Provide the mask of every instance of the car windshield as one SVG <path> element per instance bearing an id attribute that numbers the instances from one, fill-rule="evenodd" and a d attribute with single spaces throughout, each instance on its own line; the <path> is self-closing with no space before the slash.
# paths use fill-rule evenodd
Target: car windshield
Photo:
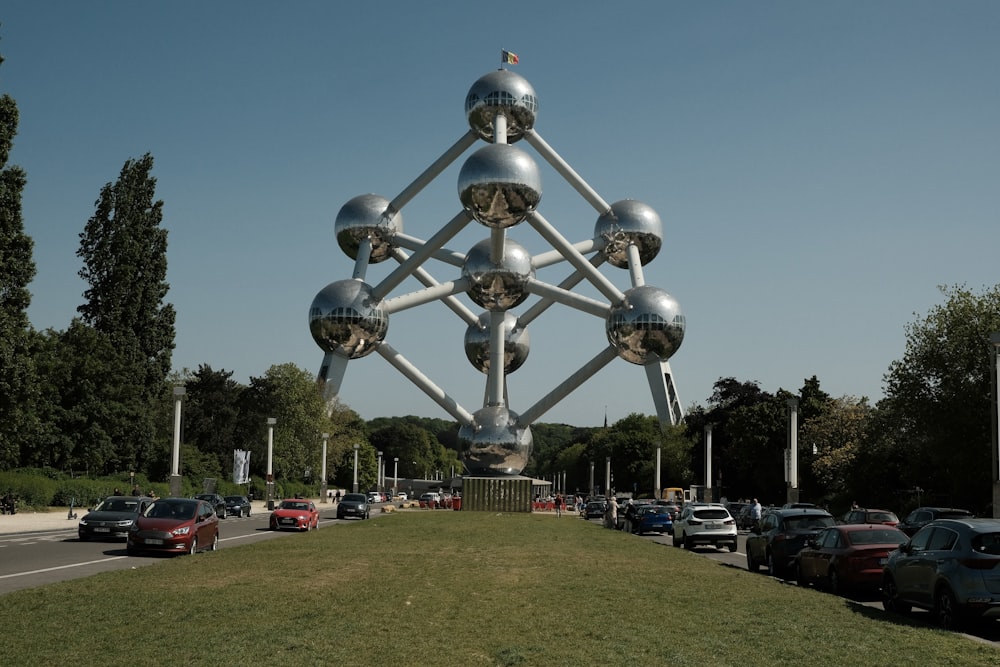
<path id="1" fill-rule="evenodd" d="M 975 552 L 993 555 L 1000 555 L 1000 533 L 986 533 L 975 536 L 972 541 L 972 548 Z"/>
<path id="2" fill-rule="evenodd" d="M 649 507 L 644 507 L 640 509 L 640 513 L 651 515 L 670 515 L 670 509 L 664 506 L 651 506 Z"/>
<path id="3" fill-rule="evenodd" d="M 891 512 L 868 512 L 868 520 L 873 523 L 880 522 L 898 522 L 898 518 Z"/>
<path id="4" fill-rule="evenodd" d="M 229 503 L 242 503 L 243 501 L 243 497 L 239 496 L 228 496 L 224 499 Z"/>
<path id="5" fill-rule="evenodd" d="M 125 512 L 136 512 L 138 508 L 138 501 L 121 498 L 110 498 L 105 500 L 96 507 L 94 511 Z"/>
<path id="6" fill-rule="evenodd" d="M 834 519 L 829 516 L 794 516 L 785 519 L 785 525 L 787 530 L 814 530 L 835 525 Z"/>
<path id="7" fill-rule="evenodd" d="M 187 520 L 194 517 L 197 504 L 193 502 L 188 503 L 166 502 L 155 502 L 148 509 L 145 516 L 151 518 L 169 518 L 181 520 Z"/>
<path id="8" fill-rule="evenodd" d="M 308 510 L 309 506 L 307 502 L 295 501 L 283 501 L 280 506 L 281 509 L 298 510 Z"/>
<path id="9" fill-rule="evenodd" d="M 706 519 L 710 520 L 719 519 L 727 519 L 731 517 L 725 508 L 698 509 L 693 512 L 693 516 L 699 519 Z"/>
<path id="10" fill-rule="evenodd" d="M 367 498 L 363 495 L 359 494 L 350 493 L 343 496 L 342 501 L 355 502 L 366 502 Z"/>
<path id="11" fill-rule="evenodd" d="M 907 541 L 908 537 L 900 531 L 896 530 L 862 530 L 849 532 L 849 541 L 854 545 L 885 544 L 901 544 Z"/>

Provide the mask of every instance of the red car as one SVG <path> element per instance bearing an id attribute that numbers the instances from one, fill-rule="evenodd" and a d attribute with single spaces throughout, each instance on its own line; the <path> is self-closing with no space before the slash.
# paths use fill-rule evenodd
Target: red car
<path id="1" fill-rule="evenodd" d="M 889 553 L 908 541 L 908 537 L 900 530 L 891 526 L 875 524 L 844 524 L 827 528 L 808 541 L 807 546 L 800 550 L 796 557 L 796 578 L 799 585 L 816 584 L 837 594 L 860 590 L 877 590 L 881 584 L 883 569 Z"/>
<path id="2" fill-rule="evenodd" d="M 284 499 L 270 516 L 270 530 L 276 530 L 289 529 L 307 531 L 318 528 L 319 513 L 313 501 L 302 499 Z"/>
<path id="3" fill-rule="evenodd" d="M 217 551 L 219 542 L 219 520 L 212 505 L 202 500 L 182 498 L 165 498 L 154 501 L 133 523 L 127 535 L 127 555 L 135 555 L 140 552 L 153 551 L 193 554 L 201 550 Z"/>

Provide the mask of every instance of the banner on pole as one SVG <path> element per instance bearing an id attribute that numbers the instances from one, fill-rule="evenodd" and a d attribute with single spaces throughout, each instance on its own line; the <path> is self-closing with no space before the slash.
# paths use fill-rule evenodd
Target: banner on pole
<path id="1" fill-rule="evenodd" d="M 249 482 L 249 471 L 250 451 L 238 449 L 234 451 L 233 482 L 236 484 L 244 484 Z"/>

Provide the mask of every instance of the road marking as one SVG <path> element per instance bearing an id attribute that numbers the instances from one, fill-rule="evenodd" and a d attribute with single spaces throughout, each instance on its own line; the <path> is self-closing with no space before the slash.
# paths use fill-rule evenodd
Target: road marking
<path id="1" fill-rule="evenodd" d="M 120 559 L 128 557 L 126 556 L 116 556 L 109 558 L 91 561 L 35 570 L 4 575 L 0 575 L 0 579 L 6 579 L 34 574 L 38 574 L 66 569 L 76 567 L 102 563 Z"/>

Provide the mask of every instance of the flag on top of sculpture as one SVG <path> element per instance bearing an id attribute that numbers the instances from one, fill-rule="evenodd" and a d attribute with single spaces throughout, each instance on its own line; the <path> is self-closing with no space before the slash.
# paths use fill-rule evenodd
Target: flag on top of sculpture
<path id="1" fill-rule="evenodd" d="M 233 484 L 244 484 L 249 482 L 249 471 L 250 451 L 238 449 L 234 451 Z"/>
<path id="2" fill-rule="evenodd" d="M 519 59 L 518 55 L 512 52 L 506 50 L 502 50 L 502 64 L 519 64 Z"/>

